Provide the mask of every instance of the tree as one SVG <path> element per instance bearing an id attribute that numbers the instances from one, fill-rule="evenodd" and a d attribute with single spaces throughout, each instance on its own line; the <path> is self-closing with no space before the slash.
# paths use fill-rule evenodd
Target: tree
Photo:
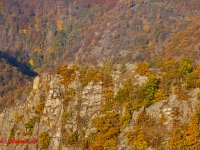
<path id="1" fill-rule="evenodd" d="M 167 147 L 171 149 L 169 150 L 176 150 L 178 149 L 185 150 L 187 149 L 187 145 L 185 137 L 184 130 L 183 130 L 180 128 L 176 128 L 171 135 L 169 141 L 167 143 Z"/>
<path id="2" fill-rule="evenodd" d="M 200 119 L 198 115 L 198 113 L 197 113 L 191 117 L 190 122 L 190 123 L 187 128 L 185 132 L 186 139 L 187 143 L 188 149 L 200 149 L 200 131 L 199 133 L 200 129 L 200 122 L 199 118 Z"/>
<path id="3" fill-rule="evenodd" d="M 43 132 L 39 134 L 39 137 L 40 141 L 39 139 L 40 148 L 43 149 L 47 149 L 52 138 L 49 134 L 48 132 Z"/>
<path id="4" fill-rule="evenodd" d="M 150 74 L 149 65 L 150 67 L 149 63 L 145 62 L 141 62 L 137 64 L 137 69 L 136 70 L 139 75 L 144 76 L 149 76 Z"/>
<path id="5" fill-rule="evenodd" d="M 147 147 L 146 137 L 144 133 L 139 126 L 135 126 L 134 129 L 134 131 L 128 132 L 126 134 L 127 140 L 127 144 L 130 144 L 134 146 L 134 149 L 145 150 Z"/>
<path id="6" fill-rule="evenodd" d="M 123 87 L 119 89 L 116 95 L 115 100 L 120 101 L 118 102 L 122 103 L 128 99 L 130 95 L 130 93 L 133 89 L 133 86 L 130 79 L 126 80 L 123 84 Z"/>
<path id="7" fill-rule="evenodd" d="M 144 100 L 153 100 L 154 98 L 154 96 L 158 88 L 159 81 L 160 81 L 157 77 L 153 76 L 150 76 L 148 79 L 146 84 L 142 86 L 141 91 L 142 89 L 141 98 Z"/>
<path id="8" fill-rule="evenodd" d="M 56 69 L 56 73 L 62 76 L 63 77 L 61 81 L 59 82 L 62 84 L 67 87 L 68 87 L 68 86 L 71 82 L 75 80 L 76 74 L 76 72 L 75 72 L 78 68 L 78 67 L 74 65 L 70 67 L 66 66 L 68 65 L 62 65 L 64 66 L 60 66 Z"/>
<path id="9" fill-rule="evenodd" d="M 183 59 L 182 60 L 179 67 L 179 72 L 183 74 L 186 73 L 190 73 L 191 72 L 193 68 L 192 64 L 192 60 L 185 58 Z"/>

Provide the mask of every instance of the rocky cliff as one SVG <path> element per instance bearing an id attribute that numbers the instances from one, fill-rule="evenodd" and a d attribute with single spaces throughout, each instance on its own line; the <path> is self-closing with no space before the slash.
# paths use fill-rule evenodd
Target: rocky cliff
<path id="1" fill-rule="evenodd" d="M 0 145 L 0 149 L 17 149 L 15 150 L 30 149 L 69 150 L 90 149 L 90 145 L 88 143 L 88 139 L 91 138 L 91 134 L 95 134 L 99 132 L 96 125 L 94 125 L 94 120 L 103 118 L 106 114 L 102 112 L 102 107 L 105 107 L 105 102 L 103 94 L 103 88 L 101 82 L 95 84 L 90 82 L 82 88 L 78 79 L 75 79 L 67 88 L 60 84 L 61 76 L 57 75 L 43 74 L 43 75 L 36 77 L 33 83 L 33 88 L 25 103 L 21 105 L 18 104 L 14 107 L 5 109 L 0 115 Z M 130 113 L 130 119 L 125 123 L 121 122 L 119 126 L 120 130 L 116 135 L 116 149 L 120 150 L 133 148 L 133 146 L 127 142 L 127 133 L 134 130 L 135 124 L 139 122 L 138 116 L 142 114 L 147 114 L 148 116 L 145 122 L 152 122 L 152 125 L 146 126 L 145 129 L 147 135 L 152 137 L 152 141 L 157 141 L 155 140 L 160 134 L 162 144 L 166 149 L 166 142 L 175 127 L 174 121 L 178 119 L 180 123 L 186 123 L 189 121 L 189 117 L 196 109 L 198 101 L 196 97 L 197 88 L 190 93 L 191 95 L 190 99 L 186 101 L 178 101 L 175 94 L 171 95 L 167 98 L 148 107 L 143 107 Z M 114 91 L 115 95 L 120 87 L 124 77 L 119 72 L 115 72 L 113 75 L 115 89 Z M 116 108 L 107 112 L 109 113 L 114 113 L 123 118 L 127 113 L 127 108 L 125 104 L 120 107 L 116 105 Z M 132 77 L 139 83 L 144 84 L 146 79 L 146 78 L 135 73 L 134 66 L 128 68 Z M 159 123 L 163 115 L 165 118 L 163 122 Z M 66 101 L 66 92 L 68 96 Z M 140 125 L 143 126 L 142 122 Z"/>

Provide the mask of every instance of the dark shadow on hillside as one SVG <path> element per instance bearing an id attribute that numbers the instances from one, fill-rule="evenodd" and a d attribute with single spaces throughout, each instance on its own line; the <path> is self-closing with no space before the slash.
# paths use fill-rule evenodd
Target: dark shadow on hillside
<path id="1" fill-rule="evenodd" d="M 4 59 L 11 65 L 18 68 L 24 75 L 28 75 L 30 77 L 34 77 L 38 75 L 38 74 L 30 69 L 25 63 L 21 63 L 17 61 L 14 57 L 10 56 L 11 55 L 5 52 L 1 52 L 0 50 L 0 58 L 3 58 Z"/>

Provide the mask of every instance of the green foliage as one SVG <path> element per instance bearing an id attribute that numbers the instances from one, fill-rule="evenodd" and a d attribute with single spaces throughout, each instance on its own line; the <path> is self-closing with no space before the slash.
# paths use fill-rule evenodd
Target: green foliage
<path id="1" fill-rule="evenodd" d="M 110 75 L 113 69 L 113 61 L 111 59 L 107 58 L 103 61 L 103 65 L 102 69 L 103 73 Z"/>
<path id="2" fill-rule="evenodd" d="M 128 103 L 125 107 L 125 111 L 123 116 L 120 116 L 120 124 L 121 122 L 120 128 L 120 132 L 122 132 L 127 126 L 130 122 L 131 118 L 132 120 L 132 116 L 131 105 L 129 104 Z"/>
<path id="3" fill-rule="evenodd" d="M 68 136 L 67 141 L 68 144 L 72 145 L 78 142 L 78 131 L 74 131 L 76 132 L 73 132 Z"/>
<path id="4" fill-rule="evenodd" d="M 150 76 L 147 81 L 145 85 L 142 86 L 141 90 L 142 90 L 141 94 L 141 98 L 144 100 L 153 100 L 154 98 L 154 96 L 158 88 L 158 85 L 160 81 L 157 77 L 153 76 Z"/>
<path id="5" fill-rule="evenodd" d="M 103 97 L 105 101 L 112 101 L 114 96 L 114 82 L 112 76 L 107 74 L 103 73 L 102 78 L 102 97 Z"/>
<path id="6" fill-rule="evenodd" d="M 130 79 L 126 80 L 123 84 L 123 87 L 119 89 L 115 97 L 115 100 L 121 103 L 122 103 L 128 100 L 129 96 L 130 96 L 130 92 L 133 90 L 133 86 Z"/>
<path id="7" fill-rule="evenodd" d="M 72 100 L 73 98 L 69 96 L 66 94 L 64 96 L 63 104 L 66 108 L 68 106 L 68 102 Z"/>
<path id="8" fill-rule="evenodd" d="M 62 0 L 67 4 L 68 4 L 68 0 Z"/>
<path id="9" fill-rule="evenodd" d="M 73 96 L 75 96 L 76 92 L 75 89 L 69 89 L 66 91 L 66 95 Z"/>
<path id="10" fill-rule="evenodd" d="M 123 64 L 120 64 L 120 69 L 121 73 L 123 73 L 127 71 L 127 68 L 125 63 L 121 63 Z"/>
<path id="11" fill-rule="evenodd" d="M 52 138 L 49 134 L 48 132 L 43 132 L 39 134 L 39 139 L 40 149 L 47 149 Z"/>
<path id="12" fill-rule="evenodd" d="M 72 111 L 66 111 L 68 112 L 63 112 L 62 116 L 62 120 L 65 122 L 69 121 L 69 120 L 72 116 Z"/>
<path id="13" fill-rule="evenodd" d="M 14 139 L 15 137 L 15 133 L 17 130 L 17 125 L 15 123 L 11 130 L 9 134 L 9 139 Z"/>
<path id="14" fill-rule="evenodd" d="M 147 105 L 149 103 L 147 101 L 139 100 L 135 99 L 137 100 L 132 100 L 132 111 L 133 111 L 137 110 L 143 106 Z"/>
<path id="15" fill-rule="evenodd" d="M 192 60 L 185 58 L 181 61 L 179 68 L 179 72 L 182 73 L 182 74 L 191 72 L 193 68 L 192 64 Z"/>
<path id="16" fill-rule="evenodd" d="M 186 77 L 186 83 L 189 88 L 194 88 L 196 86 L 195 82 L 198 78 L 198 76 L 196 72 L 190 72 L 192 73 L 188 73 Z"/>
<path id="17" fill-rule="evenodd" d="M 25 128 L 29 131 L 26 132 L 27 135 L 32 135 L 33 129 L 35 125 L 35 123 L 40 119 L 38 117 L 34 116 L 30 118 L 27 123 L 24 124 Z"/>

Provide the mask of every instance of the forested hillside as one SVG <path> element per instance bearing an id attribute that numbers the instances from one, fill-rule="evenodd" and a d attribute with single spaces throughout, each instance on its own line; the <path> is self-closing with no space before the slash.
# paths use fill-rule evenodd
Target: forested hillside
<path id="1" fill-rule="evenodd" d="M 142 150 L 147 148 L 158 149 L 200 149 L 199 127 L 200 121 L 200 108 L 199 104 L 200 94 L 199 90 L 200 86 L 200 4 L 200 0 L 64 0 L 0 0 L 0 113 L 1 135 L 8 139 L 21 138 L 37 138 L 38 142 L 36 145 L 25 144 L 23 149 L 47 149 L 51 146 L 55 149 L 81 149 L 97 150 L 106 149 L 110 150 L 121 149 L 137 149 Z M 11 149 L 19 147 L 11 144 Z M 35 77 L 34 84 L 32 89 L 32 82 Z"/>
<path id="2" fill-rule="evenodd" d="M 93 64 L 97 64 L 105 57 L 111 57 L 119 62 L 126 58 L 126 61 L 139 61 L 143 60 L 148 61 L 161 58 L 165 55 L 167 57 L 174 57 L 187 56 L 196 58 L 199 51 L 199 47 L 198 43 L 199 37 L 199 9 L 200 3 L 198 0 L 182 1 L 175 0 L 171 1 L 153 0 L 144 1 L 138 0 L 121 1 L 116 0 L 112 1 L 108 0 L 100 1 L 89 1 L 85 0 L 81 1 L 75 1 L 51 0 L 45 1 L 11 0 L 5 1 L 0 1 L 1 5 L 0 17 L 1 37 L 1 51 L 9 53 L 20 62 L 26 63 L 31 69 L 37 72 L 44 71 L 69 62 L 75 62 L 80 63 L 84 61 Z"/>
<path id="3" fill-rule="evenodd" d="M 35 144 L 28 142 L 21 144 L 11 141 L 3 148 L 8 149 L 56 149 L 63 150 L 67 149 L 86 150 L 99 150 L 103 149 L 114 150 L 127 150 L 131 149 L 144 150 L 149 149 L 160 150 L 162 149 L 167 150 L 182 149 L 180 150 L 196 149 L 200 149 L 200 136 L 199 131 L 200 125 L 200 119 L 199 115 L 200 107 L 199 103 L 200 95 L 200 66 L 195 66 L 193 61 L 184 57 L 179 61 L 171 59 L 158 63 L 153 66 L 146 62 L 141 62 L 137 64 L 112 65 L 112 61 L 108 60 L 104 61 L 101 67 L 90 67 L 85 64 L 79 66 L 75 65 L 68 66 L 64 65 L 57 68 L 56 75 L 44 74 L 34 79 L 33 89 L 30 93 L 26 101 L 13 107 L 4 109 L 3 113 L 0 114 L 0 123 L 1 127 L 0 134 L 4 139 L 23 139 L 36 140 Z"/>
<path id="4" fill-rule="evenodd" d="M 199 52 L 200 46 L 198 42 L 200 38 L 199 24 L 200 18 L 199 10 L 200 2 L 197 0 L 183 0 L 185 1 L 171 0 L 164 1 L 160 0 L 127 0 L 94 0 L 90 1 L 86 0 L 79 1 L 65 0 L 49 0 L 45 1 L 37 0 L 30 1 L 26 0 L 2 0 L 0 3 L 0 50 L 1 54 L 6 54 L 6 58 L 0 54 L 0 57 L 10 62 L 10 59 L 15 60 L 22 68 L 31 73 L 32 76 L 37 73 L 41 73 L 47 71 L 53 72 L 57 66 L 73 63 L 80 64 L 84 62 L 94 65 L 98 65 L 102 60 L 109 57 L 116 63 L 138 62 L 143 61 L 156 63 L 161 60 L 169 58 L 174 58 L 178 59 L 186 56 L 198 64 Z"/>

